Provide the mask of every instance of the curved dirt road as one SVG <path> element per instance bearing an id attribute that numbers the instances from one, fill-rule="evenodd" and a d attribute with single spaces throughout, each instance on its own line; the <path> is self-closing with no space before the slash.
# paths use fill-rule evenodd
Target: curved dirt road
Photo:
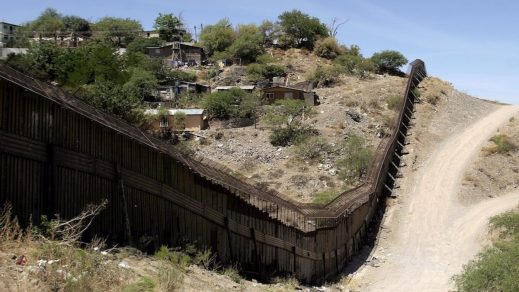
<path id="1" fill-rule="evenodd" d="M 373 253 L 374 257 L 382 261 L 378 267 L 366 266 L 357 272 L 352 281 L 362 284 L 360 291 L 448 291 L 451 287 L 450 278 L 461 270 L 462 265 L 469 261 L 481 248 L 485 240 L 486 225 L 490 217 L 515 207 L 519 202 L 519 191 L 506 195 L 484 201 L 475 205 L 465 206 L 458 201 L 458 192 L 464 172 L 488 139 L 519 110 L 519 106 L 502 106 L 477 122 L 469 126 L 462 132 L 449 138 L 438 147 L 421 169 L 409 177 L 400 192 L 400 203 L 387 213 L 382 227 L 390 231 L 389 235 L 380 239 Z"/>

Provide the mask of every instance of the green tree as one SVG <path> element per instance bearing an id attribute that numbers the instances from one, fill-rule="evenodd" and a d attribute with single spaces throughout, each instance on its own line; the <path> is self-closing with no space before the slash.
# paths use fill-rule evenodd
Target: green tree
<path id="1" fill-rule="evenodd" d="M 128 18 L 103 17 L 93 25 L 93 29 L 96 34 L 101 37 L 112 42 L 118 46 L 125 46 L 135 39 L 142 30 L 142 27 L 139 21 Z"/>
<path id="2" fill-rule="evenodd" d="M 298 10 L 294 10 L 290 11 L 287 11 L 278 16 L 280 26 L 285 34 L 287 44 L 294 47 L 305 48 L 312 50 L 314 46 L 314 42 L 321 37 L 327 37 L 329 36 L 327 27 L 318 18 L 310 16 Z"/>
<path id="3" fill-rule="evenodd" d="M 131 122 L 136 122 L 135 110 L 139 105 L 138 97 L 126 94 L 121 85 L 112 82 L 108 80 L 103 80 L 90 85 L 86 86 L 82 97 L 88 102 L 94 106 L 101 109 L 106 112 L 125 119 Z"/>
<path id="4" fill-rule="evenodd" d="M 75 32 L 81 35 L 82 36 L 87 36 L 87 37 L 91 35 L 91 26 L 89 21 L 80 17 L 76 16 L 65 16 L 61 19 L 64 25 L 64 30 L 67 32 Z"/>
<path id="5" fill-rule="evenodd" d="M 55 44 L 56 43 L 50 42 L 42 42 L 37 44 L 36 44 L 29 49 L 26 57 L 29 61 L 31 65 L 33 70 L 44 72 L 46 73 L 48 79 L 55 80 L 60 72 L 60 68 L 58 66 L 58 60 L 64 51 Z"/>
<path id="6" fill-rule="evenodd" d="M 404 56 L 404 55 L 397 51 L 386 50 L 379 52 L 375 53 L 371 58 L 378 72 L 381 73 L 398 74 L 400 71 L 400 67 L 407 64 L 408 60 Z"/>
<path id="7" fill-rule="evenodd" d="M 244 61 L 248 62 L 252 62 L 256 60 L 256 58 L 264 52 L 263 44 L 264 42 L 264 38 L 262 33 L 255 24 L 251 24 L 249 25 L 242 25 L 238 26 L 237 32 L 237 36 L 234 42 L 228 49 L 231 54 L 236 58 L 240 58 Z"/>
<path id="8" fill-rule="evenodd" d="M 146 97 L 151 95 L 154 90 L 158 87 L 158 83 L 156 77 L 152 73 L 141 68 L 131 68 L 131 75 L 128 81 L 123 85 L 123 89 L 126 94 L 127 95 L 137 99 L 141 101 Z"/>
<path id="9" fill-rule="evenodd" d="M 294 142 L 298 137 L 305 136 L 303 132 L 305 132 L 304 123 L 304 117 L 309 115 L 312 109 L 308 107 L 304 101 L 293 99 L 285 99 L 276 101 L 275 105 L 269 108 L 265 116 L 266 123 L 274 127 L 270 137 L 271 144 L 275 146 L 286 146 Z"/>
<path id="10" fill-rule="evenodd" d="M 182 40 L 181 32 L 183 25 L 182 21 L 177 17 L 172 14 L 173 13 L 165 14 L 159 13 L 159 16 L 155 20 L 154 27 L 159 33 L 159 38 L 167 42 L 172 41 L 178 41 Z"/>
<path id="11" fill-rule="evenodd" d="M 203 106 L 212 117 L 221 118 L 221 119 L 250 117 L 253 115 L 256 108 L 259 104 L 253 95 L 239 88 L 231 88 L 231 90 L 212 93 L 201 102 Z"/>
<path id="12" fill-rule="evenodd" d="M 205 50 L 208 55 L 211 56 L 217 52 L 222 52 L 224 51 L 233 44 L 235 37 L 235 33 L 228 19 L 223 19 L 213 25 L 209 25 L 204 28 L 200 36 L 201 43 Z"/>
<path id="13" fill-rule="evenodd" d="M 36 32 L 38 36 L 47 37 L 52 37 L 57 38 L 59 32 L 64 30 L 65 26 L 62 19 L 62 15 L 56 10 L 52 8 L 47 8 L 42 12 L 38 18 L 28 24 L 28 28 L 32 31 Z"/>

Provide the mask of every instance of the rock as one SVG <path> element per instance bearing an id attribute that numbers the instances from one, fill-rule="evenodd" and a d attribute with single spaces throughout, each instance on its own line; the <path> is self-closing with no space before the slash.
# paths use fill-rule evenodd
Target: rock
<path id="1" fill-rule="evenodd" d="M 353 110 L 349 109 L 346 112 L 346 113 L 353 121 L 357 122 L 357 123 L 361 121 L 362 117 L 359 113 Z"/>
<path id="2" fill-rule="evenodd" d="M 130 268 L 129 264 L 125 261 L 124 260 L 122 261 L 118 264 L 118 267 L 125 269 L 130 269 Z"/>
<path id="3" fill-rule="evenodd" d="M 338 170 L 335 169 L 331 169 L 328 171 L 330 175 L 334 176 L 338 174 Z"/>

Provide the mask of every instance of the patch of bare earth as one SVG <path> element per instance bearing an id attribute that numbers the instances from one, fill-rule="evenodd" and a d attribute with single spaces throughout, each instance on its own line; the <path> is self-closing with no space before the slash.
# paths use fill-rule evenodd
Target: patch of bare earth
<path id="1" fill-rule="evenodd" d="M 491 198 L 519 190 L 519 115 L 517 115 L 510 119 L 508 123 L 497 132 L 495 136 L 501 136 L 505 139 L 504 143 L 510 143 L 512 149 L 504 151 L 499 151 L 495 142 L 489 140 L 483 148 L 478 157 L 471 165 L 464 176 L 460 193 L 460 197 L 463 202 L 467 204 L 476 203 L 487 198 Z"/>

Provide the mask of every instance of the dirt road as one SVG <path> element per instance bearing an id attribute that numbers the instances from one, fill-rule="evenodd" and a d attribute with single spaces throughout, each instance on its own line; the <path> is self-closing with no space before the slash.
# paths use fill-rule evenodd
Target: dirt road
<path id="1" fill-rule="evenodd" d="M 379 263 L 374 266 L 367 265 L 359 270 L 353 278 L 352 284 L 359 284 L 360 291 L 447 291 L 451 289 L 450 278 L 461 270 L 462 265 L 467 262 L 481 249 L 485 242 L 486 226 L 489 217 L 501 213 L 514 207 L 519 203 L 519 191 L 506 195 L 484 201 L 475 205 L 464 206 L 459 202 L 458 193 L 462 177 L 469 164 L 476 156 L 485 142 L 513 115 L 519 111 L 519 106 L 503 106 L 444 141 L 435 151 L 421 168 L 407 177 L 399 191 L 399 204 L 390 208 L 383 223 L 383 231 L 373 255 Z"/>

